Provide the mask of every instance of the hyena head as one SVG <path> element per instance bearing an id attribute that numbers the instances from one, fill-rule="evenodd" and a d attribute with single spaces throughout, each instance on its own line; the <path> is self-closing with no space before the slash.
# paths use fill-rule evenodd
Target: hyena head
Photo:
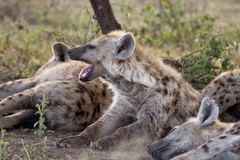
<path id="1" fill-rule="evenodd" d="M 188 121 L 179 126 L 175 127 L 165 138 L 161 139 L 157 142 L 152 144 L 148 147 L 148 151 L 150 155 L 154 158 L 159 160 L 160 159 L 169 159 L 175 156 L 186 152 L 206 142 L 211 138 L 215 136 L 219 135 L 223 132 L 224 128 L 220 122 L 217 122 L 217 118 L 219 110 L 218 107 L 215 102 L 211 99 L 207 97 L 206 97 L 202 100 L 201 104 L 197 118 L 192 118 Z"/>
<path id="2" fill-rule="evenodd" d="M 35 76 L 40 74 L 45 70 L 49 68 L 65 62 L 68 62 L 70 59 L 68 55 L 67 51 L 69 48 L 66 44 L 58 42 L 54 42 L 56 43 L 53 43 L 52 48 L 52 52 L 53 56 L 52 57 L 48 62 L 38 69 L 38 70 L 35 74 Z"/>
<path id="3" fill-rule="evenodd" d="M 124 63 L 131 55 L 134 51 L 135 47 L 135 41 L 133 36 L 131 33 L 127 33 L 120 31 L 116 31 L 106 35 L 104 35 L 87 43 L 86 45 L 80 47 L 69 49 L 68 52 L 71 59 L 76 60 L 80 60 L 85 62 L 89 64 L 83 68 L 79 75 L 79 79 L 83 81 L 89 81 L 94 79 L 98 77 L 104 77 L 107 73 L 107 75 L 111 74 L 113 76 L 119 75 L 118 70 L 120 70 L 120 67 L 115 64 L 117 64 Z"/>

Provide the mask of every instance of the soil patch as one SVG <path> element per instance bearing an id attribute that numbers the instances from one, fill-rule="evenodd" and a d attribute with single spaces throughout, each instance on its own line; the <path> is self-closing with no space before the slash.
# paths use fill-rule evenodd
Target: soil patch
<path id="1" fill-rule="evenodd" d="M 63 137 L 80 134 L 77 132 L 73 132 L 57 131 L 47 130 L 42 138 L 34 134 L 35 129 L 14 129 L 12 130 L 8 130 L 5 134 L 4 141 L 10 143 L 6 146 L 8 151 L 4 151 L 3 159 L 12 159 L 16 160 L 20 159 L 33 160 L 37 159 L 50 160 L 123 160 L 121 159 L 128 160 L 144 160 L 151 159 L 147 154 L 147 149 L 144 147 L 140 149 L 132 149 L 124 146 L 116 151 L 109 152 L 105 152 L 93 149 L 89 147 L 73 148 L 56 148 L 56 141 Z M 47 137 L 46 141 L 44 141 L 44 137 Z M 137 141 L 134 145 L 135 146 L 137 145 Z"/>

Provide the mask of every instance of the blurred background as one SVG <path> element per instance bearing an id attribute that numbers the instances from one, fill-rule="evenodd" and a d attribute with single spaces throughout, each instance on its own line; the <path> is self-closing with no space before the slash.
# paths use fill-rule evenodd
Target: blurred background
<path id="1" fill-rule="evenodd" d="M 124 29 L 134 33 L 139 43 L 156 48 L 161 56 L 174 60 L 178 63 L 178 70 L 182 72 L 187 80 L 197 89 L 201 89 L 218 74 L 226 70 L 234 69 L 239 67 L 240 17 L 240 0 L 151 0 L 147 1 L 141 0 L 110 0 L 115 16 Z M 14 79 L 32 76 L 38 68 L 48 60 L 51 56 L 51 44 L 56 41 L 63 42 L 72 47 L 83 44 L 96 37 L 102 34 L 94 16 L 89 0 L 43 0 L 39 1 L 35 0 L 0 0 L 0 81 L 6 81 Z"/>

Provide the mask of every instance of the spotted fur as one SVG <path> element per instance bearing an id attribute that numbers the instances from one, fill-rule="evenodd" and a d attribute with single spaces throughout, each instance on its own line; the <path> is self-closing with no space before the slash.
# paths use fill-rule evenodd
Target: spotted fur
<path id="1" fill-rule="evenodd" d="M 235 122 L 239 121 L 240 117 L 240 86 L 239 88 L 240 82 L 240 70 L 236 68 L 236 70 L 224 72 L 218 76 L 201 91 L 201 97 L 203 97 L 207 96 L 215 100 L 219 107 L 220 114 L 219 118 L 223 121 L 231 121 Z"/>

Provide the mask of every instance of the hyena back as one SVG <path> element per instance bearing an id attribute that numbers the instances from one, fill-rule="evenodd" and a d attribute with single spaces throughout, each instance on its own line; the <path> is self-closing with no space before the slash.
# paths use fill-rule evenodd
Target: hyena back
<path id="1" fill-rule="evenodd" d="M 199 111 L 198 116 L 189 120 L 181 125 L 176 127 L 165 137 L 157 142 L 150 145 L 148 149 L 149 154 L 155 159 L 159 160 L 164 159 L 165 160 L 178 156 L 173 159 L 205 159 L 209 158 L 216 159 L 223 159 L 226 157 L 234 159 L 240 156 L 234 153 L 228 151 L 234 150 L 240 146 L 233 148 L 226 146 L 232 145 L 237 142 L 235 140 L 239 139 L 240 132 L 234 131 L 231 136 L 229 131 L 230 131 L 234 128 L 240 130 L 239 126 L 240 124 L 239 122 L 235 123 L 226 123 L 220 122 L 217 118 L 219 113 L 219 109 L 216 103 L 212 99 L 205 97 L 202 101 Z M 194 156 L 192 149 L 197 147 L 201 145 L 201 150 Z M 216 147 L 216 143 L 218 145 L 219 149 L 218 151 L 214 151 L 212 148 Z M 205 145 L 204 143 L 210 143 Z M 180 154 L 184 155 L 176 156 Z M 220 152 L 220 148 L 222 151 Z"/>
<path id="2" fill-rule="evenodd" d="M 212 99 L 214 99 L 219 107 L 219 111 L 220 115 L 219 118 L 220 120 L 228 122 L 228 121 L 232 122 L 236 122 L 240 120 L 240 86 L 239 88 L 240 80 L 240 71 L 239 69 L 235 69 L 235 70 L 222 73 L 218 76 L 204 88 L 201 92 L 201 97 L 209 96 Z"/>
<path id="3" fill-rule="evenodd" d="M 36 103 L 37 105 L 45 94 L 48 101 L 45 117 L 46 117 L 46 124 L 49 129 L 62 130 L 83 130 L 90 124 L 97 120 L 112 102 L 112 91 L 108 89 L 107 85 L 102 83 L 99 79 L 89 82 L 84 83 L 79 81 L 77 77 L 84 64 L 83 62 L 78 62 L 70 60 L 67 53 L 68 47 L 62 43 L 55 43 L 52 48 L 54 56 L 50 61 L 38 70 L 34 77 L 26 79 L 18 80 L 6 83 L 0 86 L 0 95 L 3 99 L 0 103 L 0 128 L 11 128 L 17 126 L 27 125 L 28 126 L 33 124 L 28 121 L 34 117 L 36 110 Z M 36 117 L 33 121 L 37 121 Z"/>
<path id="4" fill-rule="evenodd" d="M 164 65 L 160 59 L 153 50 L 135 44 L 134 38 L 131 33 L 118 32 L 114 32 L 91 41 L 83 47 L 75 48 L 68 50 L 71 59 L 84 61 L 88 63 L 81 72 L 79 78 L 83 81 L 90 81 L 98 77 L 100 77 L 109 84 L 116 94 L 114 101 L 109 110 L 96 122 L 88 127 L 81 133 L 77 136 L 67 137 L 62 139 L 57 143 L 58 147 L 75 147 L 88 144 L 92 141 L 96 142 L 92 145 L 102 150 L 111 149 L 116 146 L 121 142 L 125 140 L 129 140 L 138 136 L 145 135 L 151 139 L 162 137 L 175 126 L 183 123 L 190 117 L 196 115 L 198 108 L 198 99 L 199 93 L 192 88 L 182 77 L 179 73 L 168 65 Z M 132 123 L 128 124 L 121 121 L 123 117 L 132 119 Z"/>

